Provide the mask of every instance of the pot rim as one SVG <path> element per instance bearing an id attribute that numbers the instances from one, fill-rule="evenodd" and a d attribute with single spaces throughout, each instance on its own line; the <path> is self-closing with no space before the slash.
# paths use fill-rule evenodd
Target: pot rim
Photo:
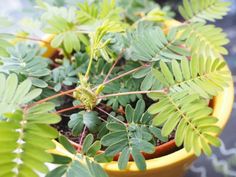
<path id="1" fill-rule="evenodd" d="M 162 144 L 158 146 L 155 146 L 155 152 L 151 154 L 143 153 L 142 151 L 142 153 L 144 156 L 146 160 L 147 160 L 159 157 L 165 156 L 165 155 L 173 153 L 175 151 L 177 151 L 178 147 L 176 146 L 175 141 L 174 139 L 171 140 Z M 75 142 L 70 140 L 70 143 L 76 148 L 79 153 L 81 149 L 81 145 L 79 145 L 79 144 Z M 114 156 L 113 161 L 115 161 L 117 162 L 120 155 L 120 153 L 118 153 L 118 154 Z M 98 154 L 104 153 L 106 151 L 101 150 L 97 152 L 99 153 Z M 133 162 L 133 158 L 131 156 L 129 160 L 131 162 Z"/>

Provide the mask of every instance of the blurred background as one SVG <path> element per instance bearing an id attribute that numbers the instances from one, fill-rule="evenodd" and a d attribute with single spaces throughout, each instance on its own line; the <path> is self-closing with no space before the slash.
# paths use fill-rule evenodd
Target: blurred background
<path id="1" fill-rule="evenodd" d="M 221 136 L 223 142 L 220 149 L 214 149 L 214 155 L 211 157 L 201 156 L 192 166 L 187 172 L 186 177 L 236 177 L 236 118 L 235 120 L 236 112 L 236 103 L 234 103 L 234 108 L 232 112 L 230 121 L 223 132 Z M 36 20 L 32 21 L 31 19 L 37 18 L 41 11 L 34 8 L 36 0 L 9 0 L 5 1 L 1 0 L 0 7 L 0 32 L 20 31 L 20 29 L 27 29 L 29 33 L 33 36 L 38 37 L 42 37 L 43 33 L 37 29 L 41 24 Z M 233 74 L 235 84 L 236 80 L 236 0 L 224 0 L 227 1 L 231 1 L 232 5 L 229 14 L 222 20 L 218 20 L 215 24 L 220 27 L 224 29 L 228 36 L 231 42 L 225 47 L 229 50 L 229 55 L 225 57 Z M 163 5 L 167 5 L 171 7 L 176 13 L 176 17 L 178 20 L 179 16 L 177 12 L 177 5 L 183 0 L 156 0 L 156 2 L 163 6 Z M 79 2 L 84 0 L 43 0 L 51 4 L 59 6 L 63 6 L 65 3 L 74 5 Z M 2 17 L 5 17 L 8 16 L 8 20 L 3 19 Z"/>

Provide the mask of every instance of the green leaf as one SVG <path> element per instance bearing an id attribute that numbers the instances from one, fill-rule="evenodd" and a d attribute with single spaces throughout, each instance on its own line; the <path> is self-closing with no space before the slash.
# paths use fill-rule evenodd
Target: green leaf
<path id="1" fill-rule="evenodd" d="M 226 2 L 219 0 L 200 0 L 202 1 L 196 0 L 184 0 L 183 2 L 183 6 L 179 6 L 179 10 L 180 14 L 184 17 L 184 19 L 189 21 L 192 22 L 198 22 L 213 21 L 213 22 L 218 19 L 222 19 L 223 16 L 226 15 L 229 10 L 230 2 Z"/>
<path id="2" fill-rule="evenodd" d="M 121 140 L 126 140 L 127 138 L 126 130 L 123 131 L 113 132 L 106 135 L 101 139 L 101 143 L 105 146 L 108 146 L 116 143 Z"/>
<path id="3" fill-rule="evenodd" d="M 146 170 L 146 164 L 145 159 L 142 154 L 141 154 L 137 148 L 133 147 L 131 151 L 132 156 L 138 168 L 143 171 L 144 170 Z"/>
<path id="4" fill-rule="evenodd" d="M 218 59 L 202 59 L 193 58 L 189 61 L 184 59 L 179 63 L 173 60 L 171 67 L 161 62 L 159 71 L 156 71 L 155 74 L 156 79 L 158 80 L 169 89 L 169 91 L 174 93 L 187 91 L 190 93 L 197 93 L 200 97 L 209 99 L 213 96 L 217 96 L 219 92 L 220 92 L 228 85 L 231 78 L 229 70 L 225 67 L 225 61 Z M 166 104 L 164 99 L 163 101 L 153 105 L 149 109 L 150 112 L 154 113 L 159 111 L 159 109 L 165 109 L 162 107 Z M 160 77 L 162 72 L 164 77 Z M 201 66 L 203 62 L 206 65 Z M 180 68 L 183 70 L 181 74 Z"/>
<path id="5" fill-rule="evenodd" d="M 89 111 L 91 112 L 84 112 L 83 115 L 83 121 L 86 126 L 86 128 L 87 126 L 89 130 L 93 133 L 98 131 L 98 128 L 97 127 L 101 124 L 101 120 L 98 117 L 97 113 L 93 111 Z"/>
<path id="6" fill-rule="evenodd" d="M 123 149 L 120 156 L 118 160 L 118 166 L 120 170 L 122 170 L 126 169 L 129 159 L 130 155 L 130 149 L 127 147 Z"/>
<path id="7" fill-rule="evenodd" d="M 51 75 L 50 74 L 50 70 L 48 68 L 48 61 L 40 55 L 43 53 L 42 49 L 38 47 L 40 46 L 34 45 L 27 45 L 23 43 L 19 43 L 13 47 L 9 48 L 8 53 L 9 51 L 9 56 L 0 58 L 0 62 L 3 64 L 0 67 L 0 71 L 8 74 L 13 72 L 19 75 L 19 74 L 22 75 L 27 78 L 31 79 L 33 85 L 38 86 L 44 89 L 47 85 L 47 83 L 41 79 L 42 77 Z"/>
<path id="8" fill-rule="evenodd" d="M 141 151 L 151 154 L 154 153 L 155 149 L 155 146 L 152 144 L 144 140 L 136 138 L 133 138 L 132 140 L 131 138 L 132 146 L 135 147 Z"/>
<path id="9" fill-rule="evenodd" d="M 122 141 L 118 141 L 117 143 L 111 145 L 106 149 L 105 154 L 105 155 L 109 156 L 113 156 L 122 151 L 124 147 L 125 148 L 127 145 L 127 140 L 120 140 Z"/>
<path id="10" fill-rule="evenodd" d="M 108 130 L 117 132 L 120 131 L 125 131 L 126 130 L 126 126 L 120 123 L 112 122 L 110 124 L 109 122 L 106 126 Z"/>
<path id="11" fill-rule="evenodd" d="M 64 166 L 60 166 L 49 172 L 46 176 L 47 177 L 62 177 L 66 171 L 67 170 L 67 166 L 65 164 Z"/>
<path id="12" fill-rule="evenodd" d="M 94 160 L 98 162 L 99 163 L 107 163 L 112 161 L 113 159 L 113 157 L 106 156 L 105 153 L 101 153 L 103 154 L 99 154 L 94 157 Z"/>
<path id="13" fill-rule="evenodd" d="M 4 115 L 3 114 L 8 112 L 12 112 L 19 108 L 23 105 L 23 104 L 28 103 L 37 97 L 41 94 L 41 90 L 37 89 L 30 91 L 32 85 L 31 81 L 27 79 L 20 84 L 18 86 L 18 79 L 16 75 L 14 74 L 10 74 L 6 79 L 6 76 L 4 74 L 0 73 L 0 79 L 1 83 L 0 90 L 0 115 Z"/>
<path id="14" fill-rule="evenodd" d="M 76 136 L 78 136 L 83 130 L 84 126 L 83 119 L 83 115 L 81 114 L 72 114 L 70 117 L 70 121 L 68 123 L 68 127 L 72 129 L 72 134 Z"/>
<path id="15" fill-rule="evenodd" d="M 179 91 L 181 92 L 177 92 L 160 95 L 158 102 L 153 104 L 149 108 L 150 113 L 155 115 L 153 119 L 153 124 L 163 124 L 163 127 L 161 131 L 163 136 L 167 136 L 176 129 L 175 139 L 177 147 L 183 144 L 185 148 L 188 152 L 193 149 L 196 155 L 200 155 L 202 149 L 207 155 L 211 154 L 210 144 L 214 146 L 219 146 L 220 144 L 218 138 L 215 138 L 209 134 L 218 134 L 220 129 L 216 124 L 217 119 L 211 116 L 212 112 L 212 109 L 208 107 L 208 105 L 195 94 L 190 94 L 187 92 Z M 168 108 L 169 112 L 164 109 L 155 110 L 156 105 L 162 103 L 164 102 L 166 107 Z M 209 121 L 209 117 L 213 119 Z M 202 121 L 206 119 L 208 121 Z"/>
<path id="16" fill-rule="evenodd" d="M 0 133 L 4 135 L 4 131 L 9 133 L 4 136 L 0 136 L 0 142 L 7 142 L 7 145 L 0 145 L 0 152 L 5 154 L 3 156 L 4 160 L 0 160 L 1 167 L 5 170 L 0 172 L 5 175 L 4 176 L 11 173 L 13 170 L 17 170 L 15 175 L 19 176 L 23 175 L 28 176 L 37 177 L 38 172 L 45 173 L 49 172 L 45 163 L 54 161 L 52 157 L 47 151 L 56 147 L 52 140 L 58 137 L 58 132 L 46 123 L 42 122 L 38 123 L 33 121 L 29 119 L 32 115 L 36 116 L 36 113 L 47 114 L 50 115 L 49 110 L 48 109 L 44 110 L 39 109 L 39 107 L 34 106 L 26 110 L 27 108 L 23 111 L 19 110 L 12 113 L 5 114 L 5 118 L 9 120 L 6 122 L 0 122 L 0 126 L 1 128 Z M 20 87 L 26 89 L 24 93 L 27 93 L 28 88 L 24 84 Z M 34 119 L 40 119 L 42 115 L 38 114 Z M 18 152 L 16 157 L 14 154 L 13 151 Z M 19 167 L 19 160 L 21 163 Z"/>
<path id="17" fill-rule="evenodd" d="M 94 138 L 92 134 L 90 134 L 86 136 L 83 142 L 82 149 L 83 152 L 86 153 L 87 153 L 94 140 Z"/>
<path id="18" fill-rule="evenodd" d="M 163 137 L 161 133 L 161 129 L 160 129 L 156 127 L 151 126 L 149 129 L 150 129 L 150 130 L 154 135 L 154 136 L 163 142 L 167 142 L 168 141 L 168 137 Z"/>
<path id="19" fill-rule="evenodd" d="M 56 155 L 57 154 L 52 154 L 53 156 L 53 163 L 56 164 L 66 164 L 70 163 L 72 159 L 68 157 L 64 156 Z"/>
<path id="20" fill-rule="evenodd" d="M 89 148 L 87 152 L 87 155 L 90 157 L 94 157 L 96 154 L 101 148 L 101 142 L 99 141 L 95 141 Z"/>
<path id="21" fill-rule="evenodd" d="M 77 21 L 77 12 L 75 8 L 73 7 L 66 8 L 64 7 L 50 7 L 47 12 L 43 13 L 42 20 L 47 24 L 47 28 L 44 29 L 44 31 L 50 34 L 54 34 L 53 38 L 51 41 L 51 46 L 55 48 L 61 47 L 61 48 L 65 49 L 66 54 L 67 53 L 72 53 L 73 50 L 79 51 L 80 49 L 80 39 L 79 35 L 80 33 L 76 31 Z"/>
<path id="22" fill-rule="evenodd" d="M 65 136 L 59 136 L 59 141 L 67 150 L 73 154 L 77 153 L 76 152 L 75 148 L 74 148 Z"/>
<path id="23" fill-rule="evenodd" d="M 140 23 L 135 31 L 127 35 L 127 40 L 129 44 L 129 48 L 127 49 L 127 53 L 129 53 L 129 59 L 133 60 L 134 61 L 139 61 L 150 62 L 162 60 L 165 61 L 170 61 L 173 59 L 177 59 L 182 60 L 180 59 L 186 58 L 186 54 L 189 53 L 179 45 L 181 43 L 181 39 L 177 38 L 177 32 L 173 30 L 171 30 L 167 36 L 167 38 L 161 28 L 156 26 L 148 26 L 143 23 Z M 171 39 L 174 38 L 173 40 Z"/>
<path id="24" fill-rule="evenodd" d="M 131 123 L 133 119 L 134 113 L 134 109 L 130 106 L 132 105 L 127 105 L 125 109 L 126 118 L 129 123 Z"/>
<path id="25" fill-rule="evenodd" d="M 141 119 L 143 112 L 144 114 L 145 108 L 145 104 L 144 100 L 139 100 L 136 104 L 135 111 L 134 109 L 133 122 L 137 123 L 138 121 L 139 123 L 140 117 Z"/>
<path id="26" fill-rule="evenodd" d="M 134 73 L 133 76 L 134 78 L 139 79 L 144 77 L 150 72 L 151 68 L 150 67 L 146 67 L 146 68 L 140 70 Z"/>
<path id="27" fill-rule="evenodd" d="M 189 47 L 191 50 L 191 56 L 194 56 L 201 59 L 202 58 L 211 58 L 213 59 L 218 58 L 222 58 L 222 55 L 226 55 L 229 53 L 228 52 L 223 46 L 230 42 L 229 41 L 226 37 L 226 34 L 222 32 L 221 28 L 217 28 L 213 25 L 206 25 L 203 23 L 195 23 L 185 26 L 187 27 L 183 27 L 183 30 L 181 38 L 186 40 L 185 45 Z"/>

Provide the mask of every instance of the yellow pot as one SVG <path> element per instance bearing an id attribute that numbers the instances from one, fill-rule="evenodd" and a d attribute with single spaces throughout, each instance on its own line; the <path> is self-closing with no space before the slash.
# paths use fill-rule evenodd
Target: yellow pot
<path id="1" fill-rule="evenodd" d="M 147 171 L 139 171 L 136 166 L 134 162 L 129 162 L 127 170 L 120 171 L 118 168 L 118 163 L 115 161 L 109 163 L 101 164 L 110 177 L 146 177 L 182 177 L 186 170 L 197 157 L 195 156 L 193 152 L 187 153 L 184 148 L 175 152 L 165 156 L 149 160 L 146 160 L 147 167 Z M 230 116 L 233 105 L 234 97 L 234 91 L 233 82 L 231 82 L 228 88 L 227 88 L 218 96 L 214 98 L 213 103 L 213 115 L 219 118 L 218 126 L 223 129 L 228 121 Z M 56 50 L 52 48 L 47 46 L 49 45 L 43 45 L 47 48 L 47 52 L 45 54 L 46 57 L 51 57 Z M 58 154 L 62 154 L 63 150 L 60 153 L 58 148 Z"/>

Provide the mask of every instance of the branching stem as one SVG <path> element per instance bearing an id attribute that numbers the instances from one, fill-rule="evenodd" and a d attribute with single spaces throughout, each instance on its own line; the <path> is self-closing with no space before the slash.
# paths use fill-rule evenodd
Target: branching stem
<path id="1" fill-rule="evenodd" d="M 156 93 L 164 93 L 167 91 L 163 90 L 152 90 L 148 91 L 135 91 L 129 92 L 117 93 L 104 95 L 97 97 L 100 99 L 109 98 L 107 97 L 121 96 L 135 94 L 141 94 Z"/>
<path id="2" fill-rule="evenodd" d="M 119 76 L 113 78 L 104 82 L 102 85 L 105 85 L 116 80 L 121 78 L 125 76 L 140 70 L 141 69 L 145 68 L 146 67 L 151 66 L 147 64 L 146 64 L 142 66 L 140 66 L 138 67 L 129 71 L 119 75 Z M 97 86 L 92 89 L 93 90 L 94 90 L 98 88 L 98 86 Z"/>
<path id="3" fill-rule="evenodd" d="M 73 89 L 59 93 L 46 98 L 38 101 L 33 104 L 34 105 L 40 104 L 53 99 L 61 96 L 66 95 L 75 91 L 76 91 L 77 88 Z"/>
<path id="4" fill-rule="evenodd" d="M 104 110 L 97 106 L 96 109 L 97 109 L 109 116 L 115 120 L 125 125 L 126 127 L 126 124 L 122 121 L 118 119 L 114 116 L 110 114 Z"/>
<path id="5" fill-rule="evenodd" d="M 64 94 L 68 96 L 70 96 L 68 97 L 74 98 L 74 96 L 68 93 Z M 48 88 L 54 90 L 54 88 L 50 86 L 48 86 Z M 60 93 L 63 93 L 63 91 L 60 91 Z"/>
<path id="6" fill-rule="evenodd" d="M 35 38 L 33 37 L 21 36 L 16 34 L 6 33 L 5 34 L 13 36 L 17 38 L 28 40 L 42 42 L 46 44 L 50 44 L 50 42 L 42 40 L 42 39 Z"/>
<path id="7" fill-rule="evenodd" d="M 108 78 L 112 72 L 114 68 L 117 64 L 120 59 L 122 58 L 125 51 L 125 49 L 122 49 L 122 50 L 118 56 L 114 63 L 110 69 L 103 82 L 104 84 L 108 79 Z"/>
<path id="8" fill-rule="evenodd" d="M 76 109 L 82 108 L 85 106 L 81 105 L 76 105 L 78 106 L 75 106 L 63 109 L 56 112 L 58 114 L 60 114 L 64 112 L 70 111 Z"/>

